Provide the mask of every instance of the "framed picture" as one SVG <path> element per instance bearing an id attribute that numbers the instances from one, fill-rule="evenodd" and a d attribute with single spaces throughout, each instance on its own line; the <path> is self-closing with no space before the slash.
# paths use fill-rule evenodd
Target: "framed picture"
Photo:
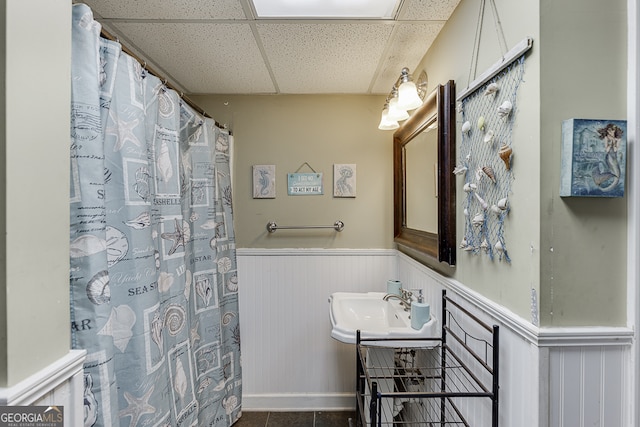
<path id="1" fill-rule="evenodd" d="M 252 171 L 253 177 L 253 199 L 271 199 L 276 197 L 275 165 L 253 165 Z"/>
<path id="2" fill-rule="evenodd" d="M 569 119 L 562 122 L 562 148 L 560 197 L 624 197 L 626 166 L 627 125 L 625 120 L 611 120 Z"/>
<path id="3" fill-rule="evenodd" d="M 334 164 L 334 197 L 356 198 L 356 164 Z"/>

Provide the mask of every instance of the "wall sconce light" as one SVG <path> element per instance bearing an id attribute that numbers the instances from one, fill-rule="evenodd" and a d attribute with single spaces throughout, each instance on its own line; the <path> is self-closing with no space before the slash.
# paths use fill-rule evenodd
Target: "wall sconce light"
<path id="1" fill-rule="evenodd" d="M 379 124 L 378 129 L 383 130 L 394 130 L 399 128 L 398 121 L 391 120 L 389 117 L 389 104 L 390 103 L 386 102 L 381 115 L 381 120 Z"/>
<path id="2" fill-rule="evenodd" d="M 408 110 L 413 110 L 422 105 L 427 83 L 425 71 L 421 73 L 418 85 L 413 82 L 408 68 L 404 67 L 401 71 L 400 76 L 394 84 L 385 102 L 380 123 L 378 127 L 381 130 L 393 130 L 399 127 L 398 122 L 409 118 Z"/>

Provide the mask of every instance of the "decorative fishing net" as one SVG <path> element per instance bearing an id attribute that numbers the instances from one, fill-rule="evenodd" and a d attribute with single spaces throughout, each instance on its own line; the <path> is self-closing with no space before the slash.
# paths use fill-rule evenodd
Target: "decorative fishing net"
<path id="1" fill-rule="evenodd" d="M 465 232 L 460 247 L 466 251 L 475 254 L 487 254 L 492 261 L 496 256 L 511 263 L 504 234 L 504 225 L 510 210 L 508 200 L 513 179 L 512 160 L 513 141 L 512 134 L 517 111 L 516 105 L 518 88 L 523 80 L 525 59 L 522 55 L 477 89 L 465 97 L 458 106 L 462 136 L 456 173 L 464 174 L 464 190 L 466 194 L 464 205 L 465 221 Z M 467 172 L 457 172 L 465 167 Z"/>

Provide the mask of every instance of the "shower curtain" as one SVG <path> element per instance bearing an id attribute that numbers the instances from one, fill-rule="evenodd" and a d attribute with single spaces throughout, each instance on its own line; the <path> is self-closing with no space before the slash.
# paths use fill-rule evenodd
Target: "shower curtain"
<path id="1" fill-rule="evenodd" d="M 72 347 L 88 350 L 84 368 L 84 426 L 231 426 L 241 414 L 241 378 L 237 278 L 229 164 L 230 135 L 208 118 L 201 117 L 156 77 L 147 73 L 135 59 L 123 52 L 119 43 L 103 39 L 89 7 L 77 3 L 73 7 L 71 138 L 70 269 Z"/>

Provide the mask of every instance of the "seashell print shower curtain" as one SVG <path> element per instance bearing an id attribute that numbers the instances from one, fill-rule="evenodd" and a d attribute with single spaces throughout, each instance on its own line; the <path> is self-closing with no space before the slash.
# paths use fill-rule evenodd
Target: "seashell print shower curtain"
<path id="1" fill-rule="evenodd" d="M 230 135 L 180 102 L 180 98 L 153 75 L 147 74 L 136 60 L 122 51 L 120 44 L 100 38 L 100 28 L 87 5 L 74 4 L 73 11 L 70 231 L 72 347 L 88 350 L 84 368 L 84 426 L 231 426 L 241 413 L 241 378 L 236 259 L 232 215 L 229 157 Z"/>

